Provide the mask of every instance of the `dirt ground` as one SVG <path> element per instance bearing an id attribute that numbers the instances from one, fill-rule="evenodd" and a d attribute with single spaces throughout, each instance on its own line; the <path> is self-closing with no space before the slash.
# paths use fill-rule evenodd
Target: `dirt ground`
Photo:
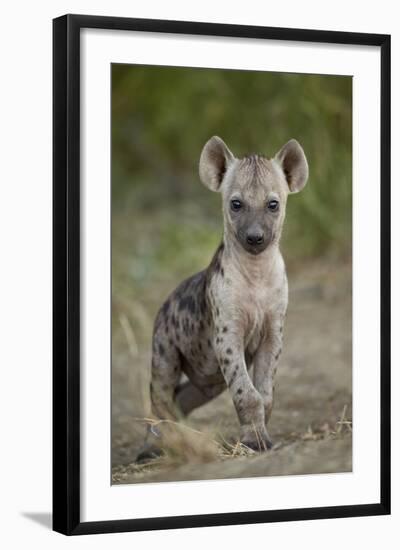
<path id="1" fill-rule="evenodd" d="M 290 293 L 283 351 L 277 373 L 274 408 L 269 425 L 269 432 L 274 442 L 273 449 L 263 454 L 248 452 L 236 444 L 238 437 L 238 420 L 227 392 L 191 414 L 181 428 L 176 427 L 165 457 L 143 466 L 135 463 L 135 458 L 144 440 L 146 425 L 143 419 L 150 416 L 148 389 L 150 374 L 150 340 L 152 319 L 138 301 L 130 307 L 113 303 L 117 318 L 113 330 L 112 389 L 112 482 L 117 483 L 228 478 L 352 471 L 352 427 L 351 306 L 351 266 L 329 262 L 317 263 L 288 274 Z M 143 329 L 138 336 L 137 326 Z"/>

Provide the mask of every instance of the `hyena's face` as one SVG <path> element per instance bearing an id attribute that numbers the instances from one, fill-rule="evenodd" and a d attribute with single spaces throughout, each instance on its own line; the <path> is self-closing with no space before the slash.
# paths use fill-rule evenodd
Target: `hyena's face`
<path id="1" fill-rule="evenodd" d="M 222 184 L 221 191 L 223 198 L 223 205 L 225 232 L 232 239 L 236 239 L 247 252 L 256 255 L 263 251 L 272 243 L 279 241 L 285 216 L 286 200 L 289 189 L 279 170 L 272 162 L 265 158 L 257 155 L 252 155 L 233 163 Z"/>
<path id="2" fill-rule="evenodd" d="M 214 135 L 204 146 L 200 160 L 200 177 L 203 183 L 212 190 L 222 192 L 225 233 L 230 240 L 236 240 L 250 254 L 257 255 L 273 243 L 279 241 L 285 216 L 286 202 L 288 194 L 298 192 L 305 186 L 308 176 L 308 164 L 303 150 L 296 140 L 291 140 L 270 160 L 261 156 L 253 155 L 237 160 L 222 140 Z"/>

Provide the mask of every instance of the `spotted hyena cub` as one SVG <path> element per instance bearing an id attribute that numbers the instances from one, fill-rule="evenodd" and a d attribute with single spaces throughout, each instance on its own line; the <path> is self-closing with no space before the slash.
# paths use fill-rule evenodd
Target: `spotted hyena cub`
<path id="1" fill-rule="evenodd" d="M 206 187 L 222 195 L 224 230 L 223 239 L 208 267 L 182 282 L 165 301 L 156 318 L 153 336 L 151 399 L 153 412 L 158 418 L 177 419 L 209 401 L 228 388 L 240 422 L 240 441 L 254 450 L 265 450 L 272 446 L 267 427 L 273 404 L 274 378 L 282 348 L 283 325 L 288 301 L 288 288 L 284 262 L 279 247 L 288 194 L 300 191 L 305 186 L 308 176 L 308 164 L 302 148 L 296 140 L 291 140 L 271 159 L 256 154 L 237 160 L 220 137 L 212 137 L 205 145 L 201 154 L 199 170 L 201 180 Z M 157 432 L 152 430 L 154 436 L 140 456 L 145 459 L 154 453 Z M 180 382 L 184 373 L 188 381 Z"/>

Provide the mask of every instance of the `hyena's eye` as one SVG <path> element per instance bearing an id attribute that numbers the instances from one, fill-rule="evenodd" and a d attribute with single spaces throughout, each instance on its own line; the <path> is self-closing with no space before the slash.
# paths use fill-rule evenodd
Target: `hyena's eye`
<path id="1" fill-rule="evenodd" d="M 279 208 L 279 203 L 277 200 L 273 199 L 274 200 L 270 200 L 267 204 L 268 209 L 271 211 L 277 211 Z"/>
<path id="2" fill-rule="evenodd" d="M 237 199 L 233 199 L 230 204 L 231 208 L 233 211 L 237 211 L 241 209 L 242 207 L 242 203 L 241 201 Z"/>

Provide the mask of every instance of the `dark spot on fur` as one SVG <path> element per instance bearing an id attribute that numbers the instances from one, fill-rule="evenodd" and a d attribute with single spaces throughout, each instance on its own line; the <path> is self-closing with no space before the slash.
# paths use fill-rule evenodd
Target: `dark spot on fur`
<path id="1" fill-rule="evenodd" d="M 179 311 L 187 310 L 192 314 L 196 313 L 196 303 L 192 295 L 188 295 L 183 297 L 182 297 L 179 302 Z"/>
<path id="2" fill-rule="evenodd" d="M 231 378 L 229 382 L 229 386 L 231 386 L 235 379 L 237 374 L 238 369 L 238 365 L 236 365 Z"/>
<path id="3" fill-rule="evenodd" d="M 160 343 L 159 346 L 159 352 L 161 356 L 164 356 L 165 352 L 165 350 L 164 346 Z"/>
<path id="4" fill-rule="evenodd" d="M 173 344 L 173 341 L 171 337 L 169 339 L 169 343 L 172 347 Z"/>
<path id="5" fill-rule="evenodd" d="M 210 349 L 212 346 L 210 339 L 207 339 L 207 344 Z"/>
<path id="6" fill-rule="evenodd" d="M 221 265 L 220 273 L 223 278 L 224 276 L 224 269 Z"/>
<path id="7" fill-rule="evenodd" d="M 219 309 L 220 308 L 216 307 L 216 316 L 218 317 L 220 313 Z"/>
<path id="8" fill-rule="evenodd" d="M 232 349 L 231 348 L 227 348 L 226 351 L 227 354 L 230 355 L 232 354 Z"/>
<path id="9" fill-rule="evenodd" d="M 222 333 L 226 333 L 228 331 L 228 327 L 224 326 L 222 331 L 224 332 Z"/>
<path id="10" fill-rule="evenodd" d="M 201 320 L 199 324 L 199 327 L 202 332 L 204 329 L 204 322 Z"/>
<path id="11" fill-rule="evenodd" d="M 236 393 L 239 395 L 242 394 L 243 390 L 240 388 L 239 387 Z"/>
<path id="12" fill-rule="evenodd" d="M 225 365 L 229 365 L 230 363 L 229 359 L 227 358 L 226 357 L 223 361 Z"/>

